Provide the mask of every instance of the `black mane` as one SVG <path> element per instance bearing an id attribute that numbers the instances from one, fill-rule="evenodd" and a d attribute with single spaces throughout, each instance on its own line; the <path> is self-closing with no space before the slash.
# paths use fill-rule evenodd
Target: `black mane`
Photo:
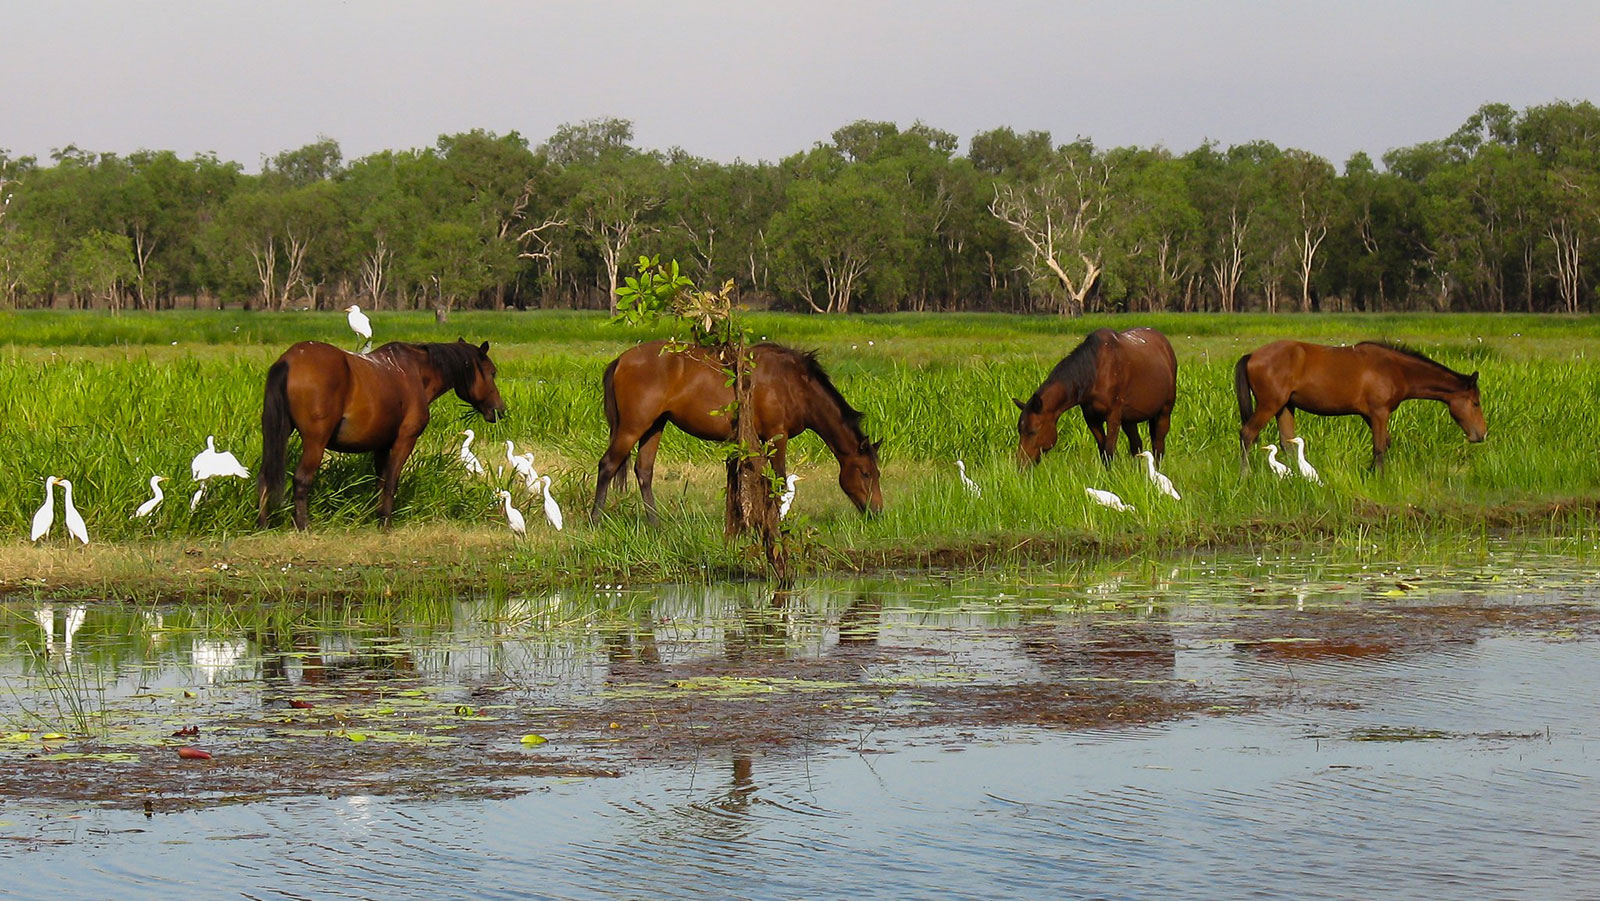
<path id="1" fill-rule="evenodd" d="M 1356 343 L 1358 347 L 1365 345 L 1383 348 L 1419 361 L 1430 364 L 1454 376 L 1464 382 L 1471 382 L 1473 377 L 1455 370 L 1425 355 L 1419 351 L 1406 345 L 1394 342 L 1379 340 L 1369 340 Z"/>
<path id="2" fill-rule="evenodd" d="M 763 349 L 787 355 L 799 363 L 832 401 L 836 404 L 843 419 L 861 443 L 871 448 L 868 438 L 861 425 L 866 415 L 851 406 L 842 396 L 817 358 L 817 350 L 803 351 L 768 342 L 760 345 Z"/>
<path id="3" fill-rule="evenodd" d="M 430 361 L 453 387 L 470 387 L 475 376 L 478 362 L 482 355 L 478 347 L 460 340 L 456 342 L 429 343 L 410 345 L 425 352 Z"/>
<path id="4" fill-rule="evenodd" d="M 1072 351 L 1056 365 L 1030 401 L 1030 406 L 1038 406 L 1044 388 L 1053 383 L 1060 383 L 1071 392 L 1077 394 L 1091 387 L 1096 376 L 1098 352 L 1105 339 L 1101 329 L 1092 332 Z"/>

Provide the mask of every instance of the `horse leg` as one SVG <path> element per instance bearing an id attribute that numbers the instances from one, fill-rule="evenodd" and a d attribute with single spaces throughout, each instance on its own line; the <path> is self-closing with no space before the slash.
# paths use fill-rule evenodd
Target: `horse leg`
<path id="1" fill-rule="evenodd" d="M 1087 426 L 1093 436 L 1096 448 L 1100 451 L 1103 461 L 1109 465 L 1109 457 L 1105 450 L 1107 434 L 1104 420 L 1097 419 L 1089 410 L 1086 404 L 1083 409 L 1083 415 Z M 1115 432 L 1114 428 L 1111 433 L 1114 441 Z"/>
<path id="2" fill-rule="evenodd" d="M 1107 421 L 1105 429 L 1105 436 L 1101 449 L 1101 453 L 1103 464 L 1109 467 L 1113 459 L 1119 431 L 1123 428 L 1120 410 L 1113 410 Z"/>
<path id="3" fill-rule="evenodd" d="M 1285 406 L 1277 415 L 1277 422 L 1280 440 L 1286 451 L 1288 443 L 1295 437 L 1295 424 L 1293 408 Z"/>
<path id="4" fill-rule="evenodd" d="M 619 430 L 613 432 L 608 449 L 598 464 L 598 478 L 594 501 L 591 511 L 591 523 L 597 523 L 603 511 L 609 487 L 614 477 L 621 472 L 634 445 L 638 439 L 638 435 L 629 435 Z"/>
<path id="5" fill-rule="evenodd" d="M 1375 471 L 1382 469 L 1390 443 L 1390 434 L 1388 425 L 1389 413 L 1381 410 L 1374 413 L 1367 421 L 1372 433 L 1373 453 L 1371 469 Z"/>
<path id="6" fill-rule="evenodd" d="M 379 514 L 381 526 L 386 530 L 390 527 L 391 516 L 400 472 L 413 449 L 418 435 L 409 435 L 402 432 L 388 450 L 374 454 L 375 464 L 381 460 Z"/>
<path id="7" fill-rule="evenodd" d="M 1172 407 L 1168 406 L 1162 410 L 1149 426 L 1153 456 L 1158 468 L 1164 457 L 1166 437 L 1170 427 L 1170 418 Z"/>
<path id="8" fill-rule="evenodd" d="M 653 470 L 655 459 L 664 430 L 665 421 L 652 426 L 639 443 L 635 463 L 635 473 L 646 512 L 647 522 L 652 525 L 658 524 L 657 511 L 653 490 Z"/>
<path id="9" fill-rule="evenodd" d="M 308 528 L 309 516 L 309 494 L 311 485 L 325 451 L 329 436 L 309 436 L 302 431 L 302 453 L 293 477 L 294 495 L 294 521 L 297 529 L 303 531 Z"/>
<path id="10" fill-rule="evenodd" d="M 1122 426 L 1123 433 L 1127 436 L 1129 444 L 1130 455 L 1135 456 L 1143 451 L 1143 443 L 1137 427 L 1137 423 L 1131 422 L 1124 422 Z"/>
<path id="11" fill-rule="evenodd" d="M 1249 451 L 1254 445 L 1261 431 L 1280 409 L 1287 409 L 1263 403 L 1256 407 L 1253 413 L 1243 424 L 1240 431 L 1241 451 L 1241 476 L 1248 471 Z"/>

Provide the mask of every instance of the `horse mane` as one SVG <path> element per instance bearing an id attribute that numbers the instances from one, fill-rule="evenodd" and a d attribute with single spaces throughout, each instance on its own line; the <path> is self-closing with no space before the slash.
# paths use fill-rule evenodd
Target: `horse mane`
<path id="1" fill-rule="evenodd" d="M 798 363 L 836 405 L 844 421 L 861 444 L 865 445 L 875 457 L 876 452 L 861 425 L 866 415 L 851 406 L 838 390 L 818 359 L 816 350 L 804 351 L 768 342 L 758 346 L 768 351 L 783 354 Z"/>
<path id="2" fill-rule="evenodd" d="M 430 361 L 453 387 L 469 386 L 476 372 L 476 368 L 480 354 L 477 346 L 461 341 L 455 342 L 428 343 L 408 345 L 424 352 Z"/>
<path id="3" fill-rule="evenodd" d="M 1382 348 L 1413 359 L 1429 364 L 1455 377 L 1464 383 L 1472 381 L 1472 376 L 1457 371 L 1429 357 L 1412 347 L 1396 342 L 1377 340 L 1359 341 L 1356 346 L 1369 346 Z"/>
<path id="4" fill-rule="evenodd" d="M 1056 365 L 1039 389 L 1035 391 L 1030 405 L 1037 401 L 1045 387 L 1053 383 L 1062 383 L 1066 388 L 1081 391 L 1092 386 L 1097 372 L 1097 355 L 1105 340 L 1101 329 L 1092 332 L 1072 351 Z"/>

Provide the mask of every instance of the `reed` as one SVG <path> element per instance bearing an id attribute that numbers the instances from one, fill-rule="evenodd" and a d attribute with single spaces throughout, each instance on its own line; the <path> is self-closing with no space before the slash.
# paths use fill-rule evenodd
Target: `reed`
<path id="1" fill-rule="evenodd" d="M 883 445 L 885 515 L 860 519 L 838 490 L 832 457 L 812 435 L 791 444 L 792 468 L 802 474 L 794 521 L 807 562 L 820 569 L 941 561 L 971 563 L 1085 552 L 1160 552 L 1196 546 L 1326 542 L 1334 546 L 1459 541 L 1500 529 L 1593 535 L 1600 487 L 1600 367 L 1592 357 L 1600 319 L 1539 316 L 1125 316 L 1074 320 L 990 315 L 825 317 L 753 314 L 754 334 L 821 351 L 822 360 Z M 215 486 L 191 513 L 188 463 L 210 434 L 254 469 L 260 458 L 260 396 L 266 367 L 287 344 L 310 337 L 353 346 L 341 313 L 0 313 L 0 533 L 13 549 L 0 555 L 0 578 L 13 588 L 31 565 L 81 552 L 58 536 L 47 551 L 22 547 L 47 474 L 70 477 L 95 544 L 138 548 L 200 542 L 208 554 L 246 544 L 260 560 L 279 560 L 270 547 L 290 541 L 286 524 L 262 535 L 254 530 L 255 485 L 236 480 Z M 426 314 L 374 312 L 378 340 L 489 340 L 511 416 L 496 425 L 483 422 L 446 394 L 402 479 L 396 509 L 397 539 L 460 529 L 484 558 L 444 555 L 452 572 L 557 581 L 611 574 L 636 580 L 740 574 L 745 558 L 719 540 L 721 473 L 719 450 L 669 430 L 657 465 L 663 527 L 646 529 L 632 488 L 597 527 L 586 523 L 595 466 L 606 440 L 599 390 L 600 370 L 618 351 L 652 334 L 579 312 L 460 314 L 443 327 Z M 1280 336 L 1336 343 L 1376 337 L 1405 341 L 1456 369 L 1481 371 L 1489 441 L 1470 447 L 1441 404 L 1413 400 L 1397 410 L 1387 469 L 1370 473 L 1368 431 L 1356 418 L 1297 417 L 1325 486 L 1272 478 L 1258 449 L 1248 476 L 1240 477 L 1231 366 L 1240 354 Z M 1025 397 L 1089 328 L 1151 323 L 1167 332 L 1180 356 L 1179 399 L 1164 469 L 1185 497 L 1177 502 L 1158 495 L 1123 450 L 1109 470 L 1101 466 L 1076 411 L 1066 414 L 1059 448 L 1029 473 L 1015 468 L 1015 396 Z M 313 492 L 314 541 L 362 547 L 375 528 L 376 487 L 368 457 L 332 455 Z M 568 532 L 547 535 L 538 503 L 514 490 L 535 534 L 521 545 L 500 534 L 493 489 L 512 486 L 504 440 L 533 451 L 567 513 Z M 474 428 L 489 477 L 470 478 L 454 460 L 462 427 Z M 150 521 L 129 519 L 155 473 L 168 475 L 167 501 Z M 1138 509 L 1121 515 L 1091 503 L 1084 486 L 1113 490 Z M 960 457 L 985 491 L 979 499 L 962 492 L 953 464 Z M 426 564 L 440 557 L 421 537 L 394 553 Z"/>

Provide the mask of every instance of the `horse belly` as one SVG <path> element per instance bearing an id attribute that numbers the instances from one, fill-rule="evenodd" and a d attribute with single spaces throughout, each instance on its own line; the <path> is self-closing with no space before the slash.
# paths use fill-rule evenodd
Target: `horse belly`
<path id="1" fill-rule="evenodd" d="M 1357 412 L 1351 398 L 1344 397 L 1329 391 L 1298 389 L 1290 393 L 1289 406 L 1317 415 L 1349 415 Z"/>
<path id="2" fill-rule="evenodd" d="M 342 418 L 327 446 L 333 450 L 347 453 L 370 452 L 385 449 L 393 445 L 400 430 L 400 418 L 382 413 L 364 415 L 362 410 L 351 410 Z"/>

